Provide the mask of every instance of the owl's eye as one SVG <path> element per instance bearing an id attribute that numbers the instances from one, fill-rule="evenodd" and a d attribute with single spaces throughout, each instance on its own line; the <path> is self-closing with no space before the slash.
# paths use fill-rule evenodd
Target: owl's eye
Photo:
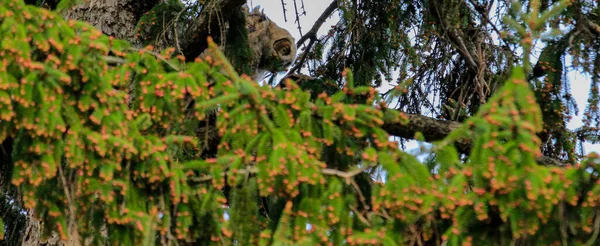
<path id="1" fill-rule="evenodd" d="M 285 56 L 290 55 L 291 51 L 290 45 L 291 45 L 290 41 L 286 39 L 283 39 L 276 41 L 273 46 L 274 50 L 280 55 Z"/>

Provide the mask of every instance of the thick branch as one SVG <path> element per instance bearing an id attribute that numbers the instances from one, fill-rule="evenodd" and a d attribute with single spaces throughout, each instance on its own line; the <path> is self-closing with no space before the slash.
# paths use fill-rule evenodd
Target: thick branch
<path id="1" fill-rule="evenodd" d="M 408 124 L 394 123 L 385 123 L 382 128 L 391 135 L 401 137 L 408 139 L 415 139 L 415 135 L 417 132 L 421 132 L 426 142 L 430 142 L 442 140 L 451 132 L 459 127 L 461 123 L 454 121 L 449 121 L 436 119 L 420 115 L 412 114 L 405 114 L 409 120 Z M 537 163 L 541 165 L 558 166 L 565 166 L 565 163 L 549 157 L 542 156 L 536 159 Z M 465 141 L 456 143 L 457 150 L 462 153 L 467 154 L 470 152 L 471 144 L 467 139 Z"/>
<path id="2" fill-rule="evenodd" d="M 409 122 L 405 125 L 398 123 L 385 123 L 382 128 L 391 135 L 397 136 L 409 139 L 415 139 L 415 133 L 420 132 L 424 134 L 425 141 L 429 142 L 441 140 L 447 136 L 452 131 L 460 127 L 461 123 L 453 121 L 440 120 L 420 115 L 412 114 L 405 114 L 408 118 Z"/>
<path id="3" fill-rule="evenodd" d="M 220 36 L 221 29 L 224 28 L 223 23 L 233 14 L 234 10 L 246 3 L 246 0 L 216 0 L 206 5 L 198 18 L 185 33 L 185 37 L 181 41 L 180 46 L 184 55 L 188 61 L 192 61 L 197 57 L 208 47 L 207 38 L 209 36 Z"/>
<path id="4" fill-rule="evenodd" d="M 600 36 L 600 25 L 599 25 L 595 23 L 590 20 L 586 20 L 586 25 L 587 23 L 588 28 L 590 31 L 598 36 Z"/>

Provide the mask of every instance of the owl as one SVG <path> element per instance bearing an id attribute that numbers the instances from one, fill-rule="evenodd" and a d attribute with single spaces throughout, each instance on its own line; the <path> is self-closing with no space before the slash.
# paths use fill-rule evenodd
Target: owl
<path id="1" fill-rule="evenodd" d="M 267 71 L 272 73 L 284 71 L 291 65 L 295 58 L 297 49 L 295 40 L 287 30 L 280 27 L 272 21 L 257 7 L 251 11 L 244 5 L 244 10 L 246 17 L 246 26 L 248 33 L 248 43 L 252 51 L 252 58 L 250 66 L 254 74 L 249 74 L 254 81 L 261 81 Z M 209 51 L 204 51 L 200 57 L 207 56 Z"/>

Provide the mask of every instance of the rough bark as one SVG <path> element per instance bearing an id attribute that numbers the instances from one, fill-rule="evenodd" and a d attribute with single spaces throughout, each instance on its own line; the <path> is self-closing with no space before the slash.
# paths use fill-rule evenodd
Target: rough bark
<path id="1" fill-rule="evenodd" d="M 42 232 L 42 226 L 39 221 L 30 216 L 27 220 L 26 228 L 24 232 L 24 237 L 22 243 L 23 246 L 51 245 L 75 245 L 71 242 L 69 243 L 61 242 L 59 237 L 55 232 L 48 238 L 41 238 Z"/>
<path id="2" fill-rule="evenodd" d="M 452 131 L 456 129 L 461 125 L 459 122 L 442 120 L 432 118 L 420 115 L 412 114 L 405 114 L 410 121 L 405 125 L 387 122 L 381 127 L 391 135 L 397 136 L 409 139 L 414 139 L 416 131 L 423 133 L 425 140 L 429 142 L 441 140 L 445 137 Z"/>
<path id="3" fill-rule="evenodd" d="M 136 26 L 138 21 L 143 14 L 160 2 L 160 0 L 89 0 L 66 11 L 63 15 L 65 18 L 78 20 L 88 22 L 103 32 L 104 34 L 129 41 L 135 46 L 141 45 L 136 36 Z"/>

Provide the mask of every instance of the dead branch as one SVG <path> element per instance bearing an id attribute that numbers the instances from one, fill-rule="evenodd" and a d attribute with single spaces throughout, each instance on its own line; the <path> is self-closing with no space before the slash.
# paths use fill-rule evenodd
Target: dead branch
<path id="1" fill-rule="evenodd" d="M 298 40 L 296 46 L 298 47 L 304 43 L 307 39 L 315 39 L 318 31 L 327 18 L 329 18 L 332 13 L 337 9 L 338 5 L 338 4 L 337 0 L 334 0 L 324 11 L 321 15 L 315 22 L 312 28 Z"/>
<path id="2" fill-rule="evenodd" d="M 299 60 L 289 71 L 286 75 L 287 76 L 295 73 L 299 71 L 299 70 L 303 65 L 312 47 L 316 41 L 316 38 L 311 38 L 309 43 Z"/>
<path id="3" fill-rule="evenodd" d="M 365 166 L 360 168 L 359 168 L 352 171 L 346 172 L 335 169 L 326 168 L 321 170 L 322 175 L 335 176 L 345 179 L 347 182 L 351 182 L 349 180 L 370 168 L 372 166 Z M 251 166 L 244 169 L 239 169 L 235 171 L 236 174 L 240 174 L 244 175 L 255 174 L 260 170 L 255 166 Z M 192 178 L 191 180 L 197 182 L 206 182 L 210 181 L 214 178 L 209 175 L 204 176 Z"/>

